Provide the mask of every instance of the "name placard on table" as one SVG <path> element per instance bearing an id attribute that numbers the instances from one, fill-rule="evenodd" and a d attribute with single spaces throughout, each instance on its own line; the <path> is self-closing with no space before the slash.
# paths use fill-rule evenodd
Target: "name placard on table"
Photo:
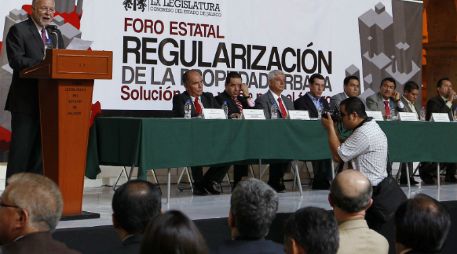
<path id="1" fill-rule="evenodd" d="M 261 109 L 243 109 L 243 119 L 250 120 L 263 120 L 267 119 L 265 117 L 264 111 Z"/>
<path id="2" fill-rule="evenodd" d="M 220 109 L 207 108 L 203 108 L 202 111 L 204 120 L 205 119 L 226 119 L 226 116 L 224 110 Z"/>
<path id="3" fill-rule="evenodd" d="M 431 121 L 436 122 L 450 122 L 450 119 L 448 114 L 446 113 L 432 113 Z"/>
<path id="4" fill-rule="evenodd" d="M 381 111 L 366 111 L 366 113 L 368 117 L 372 117 L 375 121 L 383 121 L 384 119 Z"/>
<path id="5" fill-rule="evenodd" d="M 398 112 L 398 117 L 400 121 L 419 121 L 419 119 L 417 113 L 413 112 Z"/>
<path id="6" fill-rule="evenodd" d="M 303 110 L 289 110 L 289 118 L 292 120 L 310 120 L 309 113 L 309 111 Z"/>

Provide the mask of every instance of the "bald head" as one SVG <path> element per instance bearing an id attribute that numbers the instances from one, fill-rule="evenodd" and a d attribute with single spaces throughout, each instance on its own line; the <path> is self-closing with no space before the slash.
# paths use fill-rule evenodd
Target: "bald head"
<path id="1" fill-rule="evenodd" d="M 346 212 L 351 213 L 360 212 L 358 211 L 366 210 L 369 206 L 372 194 L 372 187 L 370 181 L 363 174 L 358 171 L 354 170 L 344 170 L 336 176 L 331 186 L 330 191 L 330 197 L 333 204 L 335 206 Z"/>

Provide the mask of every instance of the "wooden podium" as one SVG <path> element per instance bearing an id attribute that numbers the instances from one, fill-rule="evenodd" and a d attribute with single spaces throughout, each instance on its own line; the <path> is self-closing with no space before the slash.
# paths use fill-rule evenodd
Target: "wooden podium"
<path id="1" fill-rule="evenodd" d="M 39 100 L 44 174 L 56 182 L 62 193 L 64 202 L 63 217 L 78 217 L 83 215 L 82 208 L 82 203 L 87 150 L 93 87 L 94 79 L 112 79 L 112 51 L 90 51 L 53 49 L 47 51 L 46 58 L 42 63 L 26 69 L 21 72 L 21 77 L 39 79 Z"/>

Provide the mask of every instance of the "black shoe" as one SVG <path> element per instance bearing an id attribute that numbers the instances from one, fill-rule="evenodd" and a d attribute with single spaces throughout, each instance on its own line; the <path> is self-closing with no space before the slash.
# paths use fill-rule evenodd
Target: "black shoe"
<path id="1" fill-rule="evenodd" d="M 269 183 L 270 186 L 278 193 L 284 193 L 285 191 L 285 185 L 283 184 L 273 184 Z"/>
<path id="2" fill-rule="evenodd" d="M 456 180 L 455 176 L 446 176 L 445 178 L 445 182 L 450 183 L 457 183 L 457 178 Z"/>
<path id="3" fill-rule="evenodd" d="M 330 183 L 327 181 L 320 181 L 314 182 L 313 180 L 312 189 L 315 190 L 329 190 L 330 186 Z"/>
<path id="4" fill-rule="evenodd" d="M 428 185 L 432 185 L 436 184 L 435 181 L 435 179 L 434 178 L 430 176 L 431 177 L 421 177 L 421 179 L 423 183 L 423 184 Z"/>
<path id="5" fill-rule="evenodd" d="M 204 196 L 208 194 L 208 193 L 203 187 L 198 185 L 194 185 L 193 190 L 193 195 L 202 196 Z"/>
<path id="6" fill-rule="evenodd" d="M 207 184 L 204 186 L 204 190 L 205 190 L 209 193 L 213 195 L 219 195 L 221 192 L 215 189 L 214 186 L 217 183 L 213 182 L 209 184 Z"/>
<path id="7" fill-rule="evenodd" d="M 407 185 L 407 179 L 402 177 L 400 179 L 400 184 L 403 185 Z M 420 182 L 417 182 L 412 176 L 410 179 L 410 185 L 415 185 L 419 183 Z"/>

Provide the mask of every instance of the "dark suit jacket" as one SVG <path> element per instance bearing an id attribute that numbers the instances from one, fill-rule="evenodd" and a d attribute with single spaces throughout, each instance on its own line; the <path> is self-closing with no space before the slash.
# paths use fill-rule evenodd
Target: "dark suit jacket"
<path id="1" fill-rule="evenodd" d="M 192 118 L 197 116 L 193 102 L 188 92 L 186 91 L 182 93 L 173 97 L 173 113 L 175 117 L 184 117 L 184 106 L 187 100 L 191 100 L 192 102 L 192 109 L 191 114 Z M 202 102 L 204 108 L 220 108 L 220 106 L 211 93 L 207 93 L 203 92 L 201 96 L 201 104 Z"/>
<path id="2" fill-rule="evenodd" d="M 232 253 L 241 254 L 283 254 L 284 250 L 283 246 L 279 244 L 269 240 L 229 240 L 220 245 L 212 254 L 234 254 Z"/>
<path id="3" fill-rule="evenodd" d="M 432 113 L 447 113 L 449 116 L 451 120 L 452 118 L 452 110 L 448 107 L 447 107 L 446 103 L 440 95 L 433 97 L 427 101 L 426 110 L 426 120 L 429 121 L 431 117 Z"/>
<path id="4" fill-rule="evenodd" d="M 110 247 L 108 252 L 106 253 L 115 254 L 123 254 L 136 253 L 140 253 L 140 249 L 142 240 L 144 236 L 140 234 L 136 234 L 129 237 L 123 241 L 121 246 L 118 246 L 117 244 Z"/>
<path id="5" fill-rule="evenodd" d="M 412 112 L 412 110 L 409 105 L 407 100 L 403 95 L 400 100 L 401 100 L 401 101 L 404 105 L 404 112 Z M 420 109 L 416 106 L 418 105 L 414 104 L 414 108 L 418 116 L 419 116 L 420 112 Z"/>
<path id="6" fill-rule="evenodd" d="M 271 110 L 272 103 L 276 103 L 276 101 L 273 96 L 271 91 L 269 90 L 268 92 L 258 97 L 255 101 L 255 108 L 258 109 L 263 109 L 266 117 L 267 119 L 271 119 L 271 114 L 270 110 Z M 282 98 L 283 103 L 287 110 L 294 110 L 294 106 L 292 101 L 287 97 L 283 95 L 281 95 L 281 100 Z M 278 111 L 279 116 L 280 115 L 280 111 Z M 279 105 L 278 108 L 279 110 Z"/>
<path id="7" fill-rule="evenodd" d="M 53 239 L 50 232 L 39 232 L 35 233 L 29 234 L 11 243 L 2 246 L 2 254 L 48 254 L 52 253 L 65 254 L 78 254 L 79 252 L 68 248 L 66 245 L 60 242 Z"/>
<path id="8" fill-rule="evenodd" d="M 224 101 L 226 101 L 228 106 L 228 114 L 229 116 L 234 113 L 240 113 L 240 111 L 232 97 L 227 94 L 225 90 L 224 92 L 215 97 L 219 105 L 223 105 Z M 250 108 L 246 98 L 241 96 L 237 96 L 237 99 L 241 102 L 243 109 Z"/>
<path id="9" fill-rule="evenodd" d="M 9 63 L 13 70 L 13 74 L 11 86 L 8 95 L 5 110 L 8 110 L 12 112 L 17 112 L 33 114 L 38 114 L 38 81 L 34 79 L 23 79 L 19 77 L 20 71 L 24 69 L 40 63 L 42 61 L 44 54 L 44 46 L 40 35 L 32 19 L 30 17 L 29 19 L 14 25 L 10 29 L 7 35 L 5 43 L 7 55 Z M 53 42 L 53 46 L 57 48 L 56 41 L 59 43 L 59 48 L 63 48 L 63 40 L 62 36 L 58 30 L 56 31 L 59 37 L 58 41 L 53 33 L 47 28 L 48 34 Z"/>
<path id="10" fill-rule="evenodd" d="M 375 94 L 368 97 L 367 96 L 366 102 L 366 106 L 367 110 L 372 111 L 381 111 L 383 116 L 385 115 L 385 109 L 384 100 L 381 94 L 379 92 Z M 389 99 L 389 104 L 391 109 L 395 109 L 398 112 L 402 112 L 405 110 L 399 108 L 397 103 L 390 98 Z"/>
<path id="11" fill-rule="evenodd" d="M 306 93 L 306 94 L 302 96 L 296 100 L 294 102 L 295 109 L 300 110 L 308 110 L 310 118 L 317 118 L 318 116 L 318 112 L 313 102 L 309 97 L 308 94 L 310 93 Z M 329 111 L 330 107 L 327 101 L 324 97 L 320 97 L 320 99 L 319 100 L 322 106 L 324 111 Z"/>

